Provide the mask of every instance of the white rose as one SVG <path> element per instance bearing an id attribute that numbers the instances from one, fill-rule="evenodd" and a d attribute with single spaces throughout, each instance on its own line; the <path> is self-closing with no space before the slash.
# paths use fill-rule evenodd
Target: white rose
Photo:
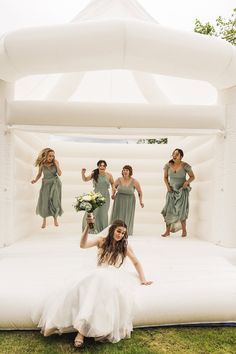
<path id="1" fill-rule="evenodd" d="M 83 201 L 91 201 L 92 197 L 91 199 L 91 196 L 88 195 L 83 197 Z"/>

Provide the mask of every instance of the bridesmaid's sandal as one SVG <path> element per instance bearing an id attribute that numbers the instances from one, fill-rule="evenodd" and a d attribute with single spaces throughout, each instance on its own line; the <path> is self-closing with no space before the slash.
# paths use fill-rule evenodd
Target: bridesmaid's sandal
<path id="1" fill-rule="evenodd" d="M 187 237 L 187 233 L 185 233 L 180 236 L 184 237 Z"/>
<path id="2" fill-rule="evenodd" d="M 81 348 L 84 344 L 84 338 L 79 332 L 75 338 L 74 343 L 74 347 L 79 348 Z"/>

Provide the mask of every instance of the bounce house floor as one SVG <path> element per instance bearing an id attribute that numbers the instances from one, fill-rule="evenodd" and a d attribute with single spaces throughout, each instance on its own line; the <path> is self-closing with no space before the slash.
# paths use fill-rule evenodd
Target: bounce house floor
<path id="1" fill-rule="evenodd" d="M 165 238 L 160 237 L 161 230 L 156 230 L 154 235 L 130 236 L 129 241 L 143 265 L 147 278 L 155 282 L 150 286 L 139 286 L 135 292 L 135 308 L 134 327 L 180 324 L 213 323 L 221 323 L 236 322 L 236 249 L 227 249 L 190 237 L 183 238 L 179 235 L 175 235 Z M 80 232 L 70 231 L 69 225 L 64 225 L 57 228 L 49 227 L 26 239 L 20 241 L 8 247 L 0 249 L 0 277 L 1 281 L 0 294 L 0 329 L 32 329 L 37 328 L 37 323 L 41 313 L 43 304 L 51 293 L 56 289 L 67 285 L 72 281 L 79 279 L 96 266 L 96 249 L 80 249 L 79 244 Z M 136 273 L 133 267 L 128 260 L 128 271 Z"/>

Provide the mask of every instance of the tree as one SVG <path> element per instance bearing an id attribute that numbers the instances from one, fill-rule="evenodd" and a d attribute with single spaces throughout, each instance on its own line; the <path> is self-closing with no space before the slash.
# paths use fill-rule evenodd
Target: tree
<path id="1" fill-rule="evenodd" d="M 159 139 L 153 138 L 149 139 L 139 139 L 137 142 L 137 144 L 167 144 L 168 142 L 168 138 L 161 138 Z"/>
<path id="2" fill-rule="evenodd" d="M 216 24 L 214 25 L 208 22 L 204 24 L 198 19 L 195 20 L 195 25 L 194 32 L 203 34 L 213 36 L 219 37 L 229 42 L 233 45 L 236 45 L 236 8 L 234 8 L 232 13 L 229 19 L 225 19 L 220 16 L 216 19 Z"/>

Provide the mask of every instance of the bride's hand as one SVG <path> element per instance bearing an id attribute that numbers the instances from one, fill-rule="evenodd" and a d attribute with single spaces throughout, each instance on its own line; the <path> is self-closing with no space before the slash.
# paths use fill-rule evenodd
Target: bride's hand
<path id="1" fill-rule="evenodd" d="M 88 215 L 86 219 L 88 226 L 90 224 L 94 224 L 95 222 L 95 217 L 92 215 Z"/>

